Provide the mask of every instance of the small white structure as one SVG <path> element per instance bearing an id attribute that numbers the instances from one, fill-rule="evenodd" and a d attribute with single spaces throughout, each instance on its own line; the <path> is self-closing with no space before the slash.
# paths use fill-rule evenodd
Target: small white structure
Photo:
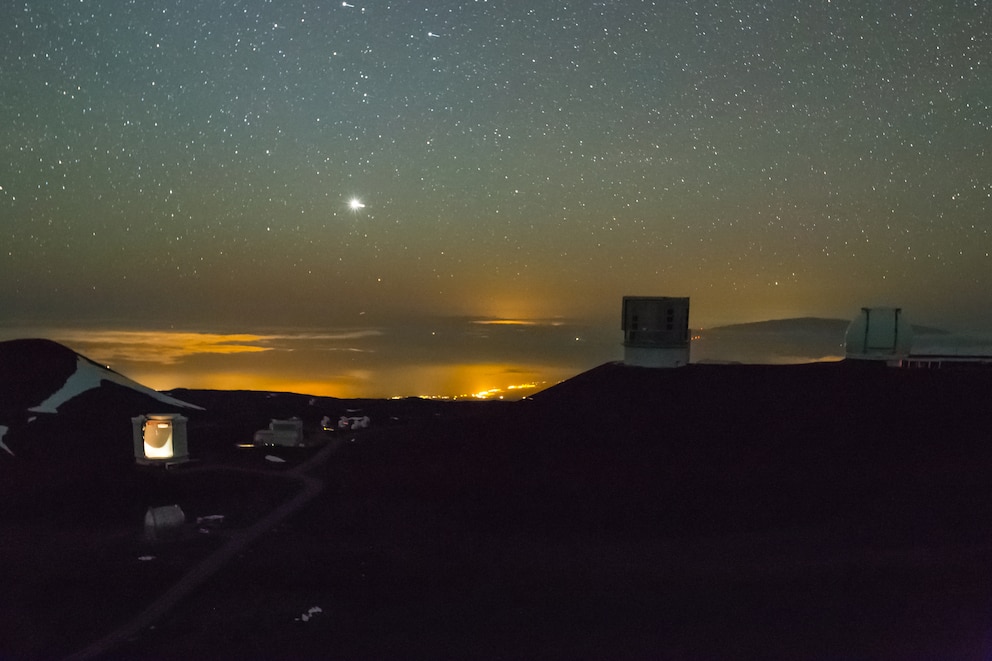
<path id="1" fill-rule="evenodd" d="M 186 462 L 189 458 L 187 445 L 186 426 L 187 418 L 179 414 L 168 413 L 140 415 L 132 418 L 133 442 L 135 459 L 138 464 L 145 465 L 163 464 L 168 465 Z"/>
<path id="2" fill-rule="evenodd" d="M 356 430 L 368 428 L 370 424 L 370 420 L 369 416 L 351 416 L 351 417 L 342 415 L 339 419 L 338 426 L 341 429 L 345 429 Z"/>
<path id="3" fill-rule="evenodd" d="M 900 366 L 905 358 L 909 355 L 913 339 L 913 334 L 911 326 L 900 308 L 878 307 L 874 308 L 862 308 L 861 312 L 850 324 L 847 330 L 845 339 L 846 349 L 846 358 L 857 360 L 884 361 L 889 366 Z"/>
<path id="4" fill-rule="evenodd" d="M 294 417 L 289 419 L 282 420 L 276 419 L 271 420 L 268 429 L 255 431 L 253 442 L 255 446 L 272 446 L 295 447 L 303 445 L 302 419 Z"/>
<path id="5" fill-rule="evenodd" d="M 624 334 L 624 362 L 629 365 L 645 367 L 668 368 L 686 366 L 689 362 L 690 356 L 689 297 L 654 297 L 624 296 L 623 300 L 622 327 Z"/>
<path id="6" fill-rule="evenodd" d="M 162 541 L 176 538 L 181 534 L 185 521 L 185 514 L 178 504 L 158 507 L 149 507 L 146 511 L 144 523 L 145 537 L 147 541 Z"/>

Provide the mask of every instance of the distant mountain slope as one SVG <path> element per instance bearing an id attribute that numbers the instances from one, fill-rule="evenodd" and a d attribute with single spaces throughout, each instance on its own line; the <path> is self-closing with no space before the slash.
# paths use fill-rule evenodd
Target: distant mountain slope
<path id="1" fill-rule="evenodd" d="M 56 413 L 61 406 L 75 397 L 91 389 L 100 387 L 102 383 L 107 382 L 114 383 L 147 395 L 153 399 L 170 406 L 176 406 L 183 408 L 201 409 L 201 407 L 182 401 L 139 384 L 108 368 L 101 367 L 81 355 L 77 359 L 76 368 L 60 388 L 38 405 L 31 407 L 30 411 L 44 413 Z"/>
<path id="2" fill-rule="evenodd" d="M 0 449 L 13 454 L 14 439 L 24 442 L 30 437 L 51 436 L 52 417 L 64 418 L 62 428 L 73 429 L 72 422 L 84 418 L 118 416 L 122 417 L 152 410 L 196 410 L 202 408 L 146 387 L 55 342 L 43 339 L 22 339 L 0 342 Z M 45 438 L 46 442 L 57 444 L 70 435 L 64 432 L 53 439 Z M 34 423 L 45 418 L 45 423 Z"/>
<path id="3" fill-rule="evenodd" d="M 807 333 L 811 332 L 832 333 L 839 333 L 843 336 L 851 320 L 811 317 L 801 317 L 769 320 L 720 326 L 707 329 L 708 332 L 756 332 L 779 333 Z"/>
<path id="4" fill-rule="evenodd" d="M 174 398 L 142 385 L 55 342 L 43 339 L 24 339 L 0 342 L 0 417 L 7 412 L 25 410 L 38 413 L 56 413 L 61 406 L 81 394 L 105 383 L 114 383 L 143 394 L 163 404 L 183 408 L 199 409 L 200 407 Z"/>
<path id="5" fill-rule="evenodd" d="M 807 317 L 763 321 L 730 325 L 698 330 L 694 334 L 691 350 L 691 361 L 696 362 L 734 362 L 764 364 L 803 363 L 841 359 L 844 355 L 844 340 L 849 321 L 837 319 Z"/>
<path id="6" fill-rule="evenodd" d="M 707 329 L 708 332 L 734 332 L 767 333 L 837 333 L 843 336 L 852 320 L 842 319 L 811 317 L 800 317 L 769 320 L 719 326 Z M 913 331 L 920 334 L 933 335 L 947 335 L 948 331 L 932 327 L 917 325 L 912 325 Z"/>
<path id="7" fill-rule="evenodd" d="M 692 362 L 734 362 L 758 364 L 790 364 L 842 359 L 845 354 L 845 337 L 850 321 L 841 319 L 809 317 L 770 320 L 721 326 L 695 331 L 691 352 Z M 925 326 L 913 326 L 914 334 L 919 337 L 937 338 L 947 336 L 947 331 Z"/>
<path id="8" fill-rule="evenodd" d="M 76 371 L 78 354 L 66 347 L 53 341 L 41 339 L 22 339 L 0 342 L 0 423 L 4 422 L 4 414 L 11 411 L 23 410 L 42 402 L 59 388 Z"/>

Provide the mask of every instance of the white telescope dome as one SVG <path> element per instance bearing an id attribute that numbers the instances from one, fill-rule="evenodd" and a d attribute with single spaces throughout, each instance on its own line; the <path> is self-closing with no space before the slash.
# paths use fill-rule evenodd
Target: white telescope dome
<path id="1" fill-rule="evenodd" d="M 871 360 L 899 360 L 909 354 L 913 339 L 912 327 L 900 308 L 883 307 L 862 308 L 861 312 L 850 324 L 846 332 L 846 355 L 848 359 Z"/>

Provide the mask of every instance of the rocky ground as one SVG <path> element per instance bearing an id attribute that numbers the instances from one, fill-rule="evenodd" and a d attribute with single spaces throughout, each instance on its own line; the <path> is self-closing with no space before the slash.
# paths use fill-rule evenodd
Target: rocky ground
<path id="1" fill-rule="evenodd" d="M 521 402 L 470 404 L 413 400 L 346 402 L 289 395 L 179 391 L 171 394 L 207 409 L 188 417 L 192 463 L 165 474 L 132 466 L 129 430 L 103 430 L 126 450 L 100 462 L 39 452 L 4 463 L 0 582 L 2 658 L 56 658 L 77 652 L 121 626 L 201 562 L 303 488 L 289 473 L 321 449 L 269 450 L 235 448 L 271 417 L 301 416 L 309 430 L 322 418 L 359 410 L 373 421 L 369 430 L 334 432 L 334 452 L 305 473 L 323 486 L 318 495 L 255 539 L 153 624 L 97 655 L 106 659 L 253 658 L 340 658 L 985 659 L 992 648 L 992 495 L 987 478 L 992 468 L 992 370 L 902 371 L 833 364 L 779 367 L 699 365 L 667 372 L 605 365 Z M 180 504 L 190 519 L 221 513 L 223 523 L 188 527 L 173 540 L 144 541 L 141 524 L 146 506 L 169 501 Z M 73 443 L 99 442 L 92 428 Z"/>

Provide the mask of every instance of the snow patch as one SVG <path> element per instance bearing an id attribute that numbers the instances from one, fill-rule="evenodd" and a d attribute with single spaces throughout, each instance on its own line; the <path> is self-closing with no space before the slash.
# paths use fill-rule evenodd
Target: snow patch
<path id="1" fill-rule="evenodd" d="M 307 622 L 314 616 L 323 612 L 322 608 L 318 606 L 314 606 L 310 608 L 297 619 L 297 621 Z"/>
<path id="2" fill-rule="evenodd" d="M 0 425 L 0 449 L 2 449 L 8 453 L 12 456 L 15 456 L 13 452 L 3 441 L 3 439 L 6 434 L 8 430 L 8 426 Z"/>
<path id="3" fill-rule="evenodd" d="M 197 525 L 218 525 L 224 522 L 225 515 L 221 514 L 216 514 L 212 515 L 208 515 L 197 517 Z"/>
<path id="4" fill-rule="evenodd" d="M 84 357 L 78 356 L 76 370 L 70 375 L 62 387 L 40 404 L 28 410 L 41 413 L 57 413 L 58 408 L 75 397 L 89 390 L 99 387 L 103 381 L 113 382 L 149 396 L 164 404 L 186 408 L 204 410 L 200 407 L 158 392 L 131 380 L 111 370 L 100 368 Z"/>

